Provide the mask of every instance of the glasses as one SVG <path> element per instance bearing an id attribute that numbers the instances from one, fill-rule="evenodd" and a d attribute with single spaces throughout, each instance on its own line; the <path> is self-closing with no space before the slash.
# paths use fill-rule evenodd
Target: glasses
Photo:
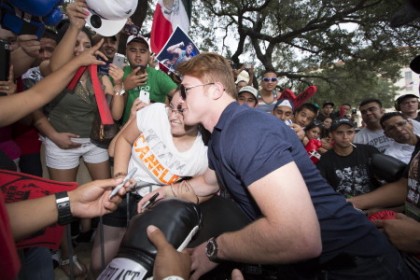
<path id="1" fill-rule="evenodd" d="M 405 127 L 408 123 L 409 122 L 405 120 L 403 121 L 398 122 L 393 125 L 386 127 L 385 130 L 387 133 L 393 133 L 397 131 L 397 129 L 399 129 Z"/>
<path id="2" fill-rule="evenodd" d="M 263 78 L 263 81 L 266 82 L 275 82 L 279 79 L 275 78 L 268 78 L 267 77 Z"/>
<path id="3" fill-rule="evenodd" d="M 178 114 L 182 115 L 185 110 L 185 109 L 182 108 L 181 105 L 178 105 L 177 108 L 170 107 L 166 107 L 167 114 L 170 115 L 172 113 L 177 115 Z"/>
<path id="4" fill-rule="evenodd" d="M 197 85 L 189 87 L 185 87 L 182 83 L 180 86 L 180 92 L 181 98 L 185 101 L 186 99 L 188 90 L 195 88 L 204 86 L 216 84 L 212 82 L 213 83 L 209 83 Z"/>

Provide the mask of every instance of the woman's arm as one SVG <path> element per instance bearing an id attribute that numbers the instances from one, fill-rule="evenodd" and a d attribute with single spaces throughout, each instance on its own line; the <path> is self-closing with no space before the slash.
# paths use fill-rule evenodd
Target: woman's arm
<path id="1" fill-rule="evenodd" d="M 56 70 L 71 60 L 74 56 L 74 49 L 77 41 L 77 37 L 79 33 L 82 29 L 85 24 L 85 19 L 87 15 L 87 6 L 84 0 L 77 0 L 77 1 L 68 5 L 66 11 L 70 21 L 70 24 L 65 34 L 56 47 L 52 55 L 50 65 L 51 70 L 54 71 Z"/>
<path id="2" fill-rule="evenodd" d="M 96 55 L 104 55 L 98 50 L 104 41 L 102 39 L 97 45 L 73 59 L 58 70 L 52 73 L 27 90 L 18 94 L 0 97 L 0 126 L 4 126 L 12 123 L 20 119 L 44 105 L 50 101 L 67 86 L 77 69 L 81 66 L 93 64 L 105 64 L 105 62 L 96 59 Z"/>
<path id="3" fill-rule="evenodd" d="M 113 95 L 111 103 L 111 110 L 112 116 L 114 120 L 120 120 L 123 115 L 126 102 L 127 96 L 124 91 L 123 78 L 123 74 L 124 74 L 123 70 L 119 68 L 112 64 L 110 64 L 109 69 L 109 76 L 113 79 L 114 83 L 112 90 L 112 95 Z M 106 77 L 108 81 L 110 79 L 106 76 L 103 76 Z"/>
<path id="4" fill-rule="evenodd" d="M 126 174 L 128 170 L 128 165 L 131 155 L 131 149 L 134 142 L 138 137 L 140 135 L 140 131 L 137 126 L 137 122 L 135 118 L 129 120 L 127 127 L 126 126 L 121 132 L 121 133 L 116 140 L 115 146 L 114 163 L 114 176 L 117 174 Z"/>
<path id="5" fill-rule="evenodd" d="M 71 138 L 77 138 L 80 136 L 75 134 L 67 132 L 59 133 L 55 129 L 51 124 L 48 119 L 45 115 L 41 110 L 36 110 L 33 114 L 34 121 L 34 125 L 38 130 L 41 134 L 45 136 L 55 143 L 59 148 L 65 149 L 76 148 L 81 146 L 81 144 L 71 141 Z"/>

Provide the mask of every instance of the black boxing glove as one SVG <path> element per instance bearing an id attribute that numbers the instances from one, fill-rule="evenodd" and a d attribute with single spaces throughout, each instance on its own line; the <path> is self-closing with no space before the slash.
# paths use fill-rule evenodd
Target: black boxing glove
<path id="1" fill-rule="evenodd" d="M 379 153 L 373 154 L 370 160 L 370 166 L 372 169 L 373 173 L 376 177 L 389 183 L 399 180 L 402 176 L 407 166 L 408 165 L 398 159 L 391 156 L 386 155 Z"/>
<path id="2" fill-rule="evenodd" d="M 148 239 L 146 230 L 149 225 L 154 225 L 162 231 L 169 243 L 179 250 L 184 249 L 198 230 L 201 222 L 201 213 L 196 204 L 176 199 L 166 199 L 157 202 L 153 207 L 146 211 L 133 217 L 120 245 L 120 249 L 116 257 L 108 265 L 98 278 L 102 280 L 127 279 L 145 279 L 152 276 L 154 261 L 157 252 L 155 247 Z"/>

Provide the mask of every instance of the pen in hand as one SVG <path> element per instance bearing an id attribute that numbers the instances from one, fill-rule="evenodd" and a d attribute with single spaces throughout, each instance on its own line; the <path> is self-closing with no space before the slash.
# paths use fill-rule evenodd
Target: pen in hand
<path id="1" fill-rule="evenodd" d="M 156 200 L 157 196 L 158 198 L 159 193 L 155 193 L 142 207 L 142 210 L 146 209 L 152 205 Z"/>
<path id="2" fill-rule="evenodd" d="M 134 168 L 130 170 L 121 183 L 114 188 L 111 193 L 109 197 L 109 199 L 110 199 L 117 194 L 120 189 L 132 178 L 137 170 L 137 169 L 135 166 Z"/>

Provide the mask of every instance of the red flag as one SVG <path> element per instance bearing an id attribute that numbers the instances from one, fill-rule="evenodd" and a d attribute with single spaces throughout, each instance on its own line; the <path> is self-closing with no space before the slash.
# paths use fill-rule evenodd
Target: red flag
<path id="1" fill-rule="evenodd" d="M 166 43 L 170 36 L 178 25 L 186 34 L 189 30 L 191 11 L 191 0 L 177 0 L 167 1 L 159 0 L 156 5 L 154 14 L 153 19 L 150 44 L 151 45 L 151 49 L 154 53 L 158 54 Z"/>

